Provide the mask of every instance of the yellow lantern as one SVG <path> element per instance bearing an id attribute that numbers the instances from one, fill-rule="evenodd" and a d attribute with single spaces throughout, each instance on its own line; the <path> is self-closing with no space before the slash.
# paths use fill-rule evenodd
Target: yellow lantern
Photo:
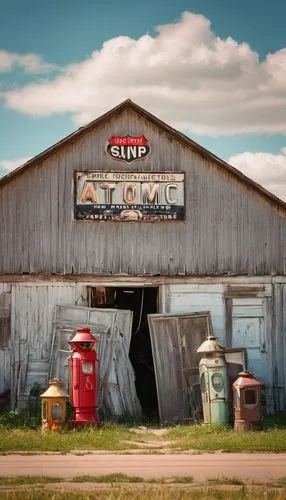
<path id="1" fill-rule="evenodd" d="M 40 396 L 41 400 L 42 430 L 51 429 L 53 430 L 61 427 L 65 419 L 66 409 L 66 400 L 68 396 L 62 389 L 60 385 L 60 381 L 55 378 L 49 381 L 49 386 L 47 390 Z"/>

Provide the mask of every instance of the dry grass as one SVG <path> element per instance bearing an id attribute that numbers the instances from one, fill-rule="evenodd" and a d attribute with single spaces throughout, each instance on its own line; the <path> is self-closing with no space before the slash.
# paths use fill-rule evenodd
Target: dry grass
<path id="1" fill-rule="evenodd" d="M 90 484 L 90 488 L 82 490 L 75 491 L 51 488 L 42 489 L 29 488 L 14 490 L 10 490 L 0 493 L 0 498 L 8 500 L 36 500 L 40 499 L 45 500 L 77 500 L 81 499 L 88 500 L 188 500 L 259 500 L 263 499 L 268 500 L 286 500 L 286 492 L 284 488 L 273 488 L 266 486 L 261 487 L 257 486 L 244 486 L 224 485 L 192 487 L 193 486 L 181 487 L 177 487 L 162 485 L 151 486 L 146 485 L 144 489 L 133 486 L 125 486 L 100 488 L 94 489 Z"/>

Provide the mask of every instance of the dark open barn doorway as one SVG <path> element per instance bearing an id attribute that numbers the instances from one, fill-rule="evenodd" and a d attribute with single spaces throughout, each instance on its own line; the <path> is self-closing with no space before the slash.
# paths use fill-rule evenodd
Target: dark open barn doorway
<path id="1" fill-rule="evenodd" d="M 133 318 L 132 333 L 129 356 L 135 372 L 135 382 L 137 395 L 141 405 L 143 413 L 147 418 L 154 420 L 159 418 L 157 394 L 151 343 L 147 315 L 157 313 L 158 287 L 101 287 L 93 288 L 92 307 L 105 307 L 131 310 L 133 313 Z"/>

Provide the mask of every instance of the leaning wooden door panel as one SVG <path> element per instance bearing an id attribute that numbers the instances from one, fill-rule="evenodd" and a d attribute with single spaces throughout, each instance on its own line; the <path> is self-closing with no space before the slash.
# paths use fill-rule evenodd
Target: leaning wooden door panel
<path id="1" fill-rule="evenodd" d="M 68 370 L 67 366 L 70 355 L 68 341 L 74 336 L 76 328 L 84 326 L 90 328 L 92 334 L 99 340 L 96 349 L 99 360 L 99 372 L 97 392 L 99 406 L 105 417 L 122 416 L 137 417 L 141 415 L 141 407 L 136 393 L 134 372 L 129 357 L 129 351 L 132 323 L 132 312 L 127 310 L 103 309 L 73 306 L 58 306 L 55 311 L 54 330 L 50 362 L 50 376 L 57 376 L 64 382 L 66 392 L 69 392 Z"/>
<path id="2" fill-rule="evenodd" d="M 179 328 L 182 348 L 183 364 L 183 368 L 186 369 L 190 368 L 198 370 L 201 355 L 197 351 L 198 347 L 205 341 L 208 335 L 212 333 L 210 316 L 208 312 L 206 313 L 202 313 L 178 316 Z"/>
<path id="3" fill-rule="evenodd" d="M 199 420 L 202 416 L 202 404 L 199 375 L 199 363 L 201 355 L 196 352 L 198 348 L 206 338 L 208 334 L 212 332 L 211 325 L 210 315 L 207 311 L 206 313 L 197 313 L 190 315 L 186 315 L 178 316 L 179 330 L 181 344 L 182 360 L 182 368 L 184 388 L 187 395 L 189 410 L 189 416 L 194 420 Z"/>
<path id="4" fill-rule="evenodd" d="M 160 420 L 181 420 L 188 417 L 188 409 L 184 391 L 181 366 L 182 364 L 182 358 L 178 328 L 177 316 L 156 314 L 148 316 L 155 373 L 157 390 L 158 401 Z"/>

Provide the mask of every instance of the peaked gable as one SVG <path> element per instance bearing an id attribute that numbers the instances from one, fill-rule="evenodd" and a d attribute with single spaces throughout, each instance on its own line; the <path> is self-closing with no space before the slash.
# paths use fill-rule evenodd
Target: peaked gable
<path id="1" fill-rule="evenodd" d="M 127 99 L 115 107 L 83 127 L 72 133 L 41 153 L 37 155 L 21 166 L 1 178 L 0 179 L 0 188 L 22 174 L 28 169 L 38 164 L 66 146 L 74 142 L 92 130 L 99 127 L 112 118 L 117 116 L 127 109 L 130 109 L 147 120 L 171 135 L 173 138 L 187 146 L 204 158 L 213 162 L 221 168 L 238 179 L 249 188 L 254 190 L 280 209 L 286 210 L 286 202 L 285 202 L 237 169 L 215 155 L 182 133 L 167 124 L 129 99 Z"/>

